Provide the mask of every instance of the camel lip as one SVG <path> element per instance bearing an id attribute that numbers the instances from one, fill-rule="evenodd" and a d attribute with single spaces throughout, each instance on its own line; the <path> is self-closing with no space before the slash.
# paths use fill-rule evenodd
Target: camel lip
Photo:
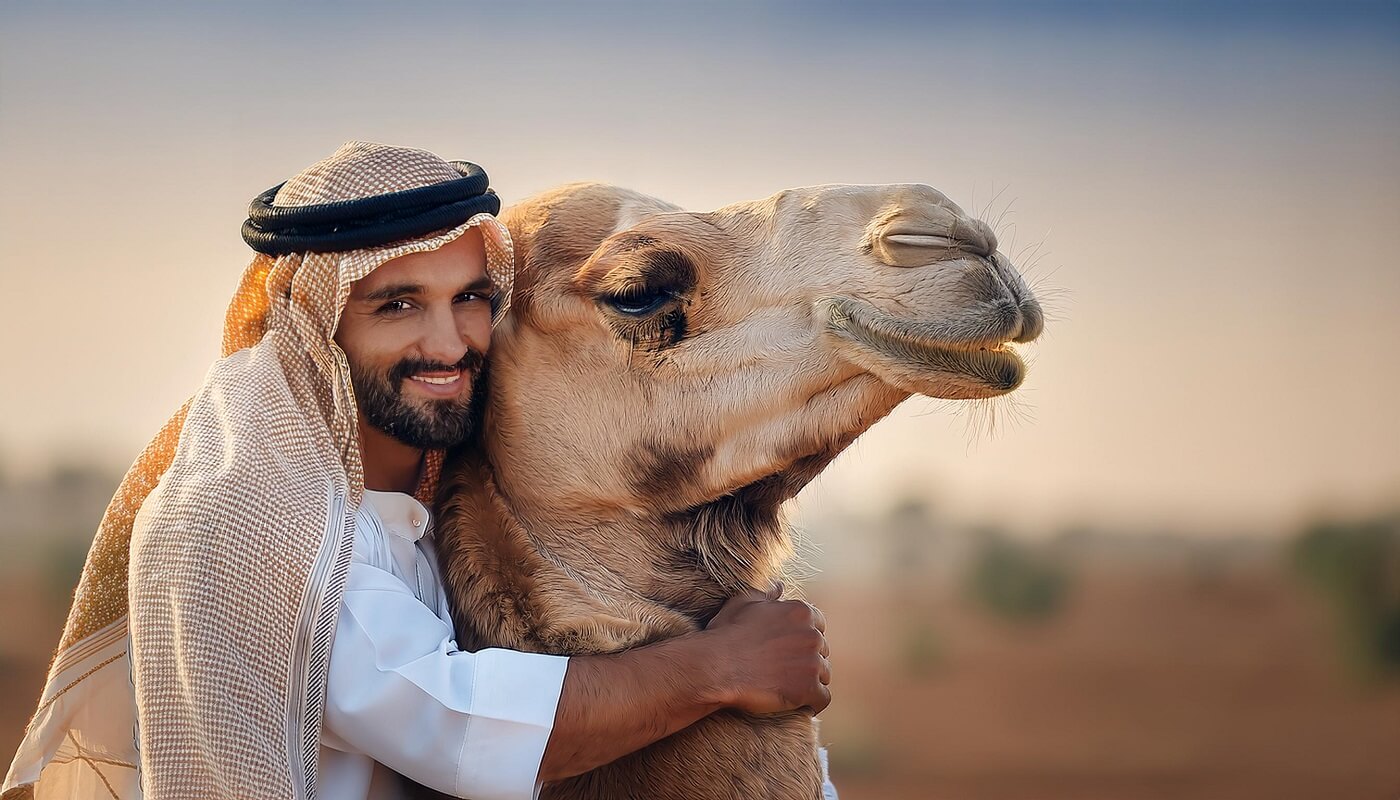
<path id="1" fill-rule="evenodd" d="M 919 394 L 954 399 L 966 399 L 1004 394 L 1018 388 L 1024 379 L 1026 367 L 1010 338 L 934 340 L 927 335 L 928 323 L 903 319 L 881 311 L 868 303 L 847 297 L 828 297 L 816 302 L 825 313 L 828 330 L 858 364 L 888 383 Z"/>

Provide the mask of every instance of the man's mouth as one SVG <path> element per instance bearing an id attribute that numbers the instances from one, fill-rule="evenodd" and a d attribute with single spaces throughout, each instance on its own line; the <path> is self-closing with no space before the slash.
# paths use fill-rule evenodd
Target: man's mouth
<path id="1" fill-rule="evenodd" d="M 437 373 L 412 375 L 410 379 L 433 385 L 449 385 L 454 384 L 461 379 L 461 371 L 459 370 L 448 374 Z"/>
<path id="2" fill-rule="evenodd" d="M 420 359 L 405 359 L 394 366 L 388 374 L 392 394 L 403 391 L 431 400 L 446 400 L 456 402 L 471 395 L 474 376 L 479 375 L 484 368 L 484 354 L 469 348 L 461 358 L 452 364 Z"/>
<path id="3" fill-rule="evenodd" d="M 468 383 L 462 379 L 467 375 L 467 370 L 458 369 L 449 372 L 437 371 L 412 374 L 406 377 L 416 386 L 417 392 L 430 398 L 449 400 L 455 400 L 463 393 L 463 387 Z"/>

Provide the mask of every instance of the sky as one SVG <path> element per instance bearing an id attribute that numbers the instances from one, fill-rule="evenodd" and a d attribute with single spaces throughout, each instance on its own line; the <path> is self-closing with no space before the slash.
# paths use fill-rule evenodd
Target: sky
<path id="1" fill-rule="evenodd" d="M 506 203 L 569 180 L 606 180 L 700 211 L 816 183 L 927 182 L 996 225 L 1004 246 L 1039 291 L 1050 317 L 1024 388 L 1003 402 L 975 407 L 914 398 L 864 436 L 798 501 L 802 515 L 877 508 L 915 494 L 951 515 L 1043 531 L 1084 523 L 1278 533 L 1313 515 L 1361 513 L 1400 505 L 1400 312 L 1400 8 L 1393 3 L 603 4 L 321 3 L 15 3 L 0 4 L 0 266 L 9 303 L 0 320 L 0 464 L 8 474 L 32 474 L 77 458 L 124 466 L 197 385 L 217 353 L 223 308 L 250 253 L 237 236 L 249 199 L 354 138 L 414 146 L 483 164 Z"/>

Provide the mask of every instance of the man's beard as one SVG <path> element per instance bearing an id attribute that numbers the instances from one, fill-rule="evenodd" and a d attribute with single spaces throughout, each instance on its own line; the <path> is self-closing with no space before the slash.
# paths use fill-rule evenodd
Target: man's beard
<path id="1" fill-rule="evenodd" d="M 487 370 L 484 354 L 470 348 L 456 365 L 451 365 L 412 359 L 400 361 L 386 371 L 357 369 L 352 362 L 350 370 L 355 396 L 365 420 L 375 428 L 408 445 L 424 449 L 445 449 L 464 442 L 477 431 L 484 400 Z M 403 398 L 403 383 L 411 375 L 445 371 L 460 370 L 459 380 L 472 379 L 468 393 L 449 400 L 411 400 Z"/>

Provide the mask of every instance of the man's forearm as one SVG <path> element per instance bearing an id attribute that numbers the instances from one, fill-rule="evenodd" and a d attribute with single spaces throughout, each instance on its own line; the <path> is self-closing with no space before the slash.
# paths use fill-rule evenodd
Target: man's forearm
<path id="1" fill-rule="evenodd" d="M 556 712 L 554 726 L 542 760 L 539 777 L 542 781 L 560 780 L 594 769 L 679 731 L 725 705 L 721 687 L 725 684 L 705 639 L 709 633 L 699 632 L 619 654 L 571 657 Z"/>
<path id="2" fill-rule="evenodd" d="M 704 630 L 619 654 L 570 658 L 538 777 L 542 781 L 557 781 L 594 769 L 669 736 L 719 709 L 732 707 L 751 714 L 768 714 L 803 709 L 818 714 L 830 701 L 825 624 L 820 612 L 800 601 L 779 601 L 783 587 L 779 582 L 767 592 L 749 591 L 729 599 Z"/>

